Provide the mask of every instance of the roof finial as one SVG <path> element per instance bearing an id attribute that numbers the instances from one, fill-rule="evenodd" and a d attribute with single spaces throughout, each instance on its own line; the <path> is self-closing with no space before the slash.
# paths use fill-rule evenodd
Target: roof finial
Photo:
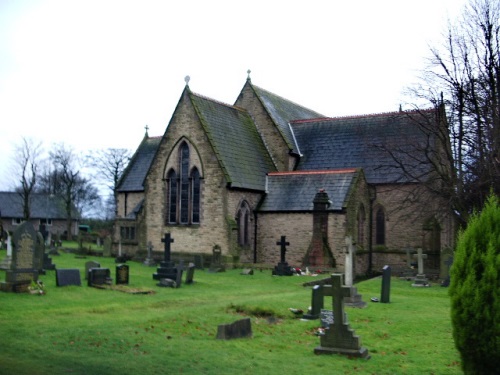
<path id="1" fill-rule="evenodd" d="M 251 71 L 249 68 L 247 71 L 247 80 L 251 80 L 250 75 Z"/>
<path id="2" fill-rule="evenodd" d="M 184 79 L 186 84 L 187 87 L 189 85 L 190 77 L 188 74 Z"/>
<path id="3" fill-rule="evenodd" d="M 146 124 L 145 127 L 145 132 L 146 130 L 145 135 L 148 136 L 148 134 L 149 126 Z"/>
<path id="4" fill-rule="evenodd" d="M 402 110 L 402 106 L 400 103 L 399 108 L 399 112 L 400 112 L 404 111 Z"/>

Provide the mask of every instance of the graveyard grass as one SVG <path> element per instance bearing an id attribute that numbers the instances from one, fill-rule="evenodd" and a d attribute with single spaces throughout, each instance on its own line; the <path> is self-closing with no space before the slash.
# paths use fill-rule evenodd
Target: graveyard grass
<path id="1" fill-rule="evenodd" d="M 346 308 L 349 323 L 371 355 L 370 360 L 352 359 L 338 355 L 314 355 L 313 350 L 320 343 L 315 333 L 320 324 L 319 320 L 302 321 L 289 311 L 290 307 L 306 310 L 311 302 L 311 287 L 303 287 L 302 283 L 326 277 L 271 276 L 270 270 L 255 271 L 254 275 L 240 275 L 241 268 L 216 274 L 197 269 L 194 276 L 195 283 L 177 289 L 157 287 L 152 275 L 157 269 L 130 261 L 130 288 L 153 290 L 155 294 L 131 294 L 113 290 L 103 290 L 87 287 L 83 275 L 85 262 L 94 259 L 110 270 L 115 279 L 115 265 L 113 258 L 89 257 L 82 259 L 61 252 L 61 256 L 51 257 L 58 268 L 80 268 L 83 286 L 56 287 L 54 270 L 40 277 L 46 287 L 46 295 L 41 296 L 0 292 L 0 374 L 36 375 L 55 374 L 276 374 L 461 374 L 458 352 L 453 344 L 448 289 L 436 285 L 429 288 L 412 288 L 410 282 L 393 278 L 391 282 L 391 304 L 369 302 L 371 297 L 380 298 L 381 278 L 375 278 L 355 284 L 368 305 L 365 309 Z M 247 316 L 251 318 L 253 337 L 223 341 L 216 339 L 217 325 L 234 322 Z M 331 308 L 331 297 L 325 297 L 325 308 Z M 5 271 L 0 271 L 0 280 L 5 280 Z M 0 254 L 0 260 L 6 256 L 4 249 Z"/>

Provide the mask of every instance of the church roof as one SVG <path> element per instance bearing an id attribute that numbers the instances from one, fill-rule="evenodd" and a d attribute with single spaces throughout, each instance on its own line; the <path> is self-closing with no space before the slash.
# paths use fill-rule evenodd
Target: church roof
<path id="1" fill-rule="evenodd" d="M 146 135 L 131 159 L 118 184 L 117 191 L 120 192 L 140 192 L 144 191 L 144 181 L 160 143 L 161 141 L 161 137 L 149 137 Z"/>
<path id="2" fill-rule="evenodd" d="M 210 99 L 190 92 L 190 97 L 209 140 L 217 156 L 230 187 L 265 191 L 265 176 L 267 172 L 276 170 L 271 158 L 264 144 L 250 115 L 246 110 Z"/>
<path id="3" fill-rule="evenodd" d="M 328 210 L 337 211 L 342 210 L 345 206 L 355 183 L 361 172 L 357 169 L 342 169 L 340 170 L 306 171 L 282 172 L 270 173 L 268 174 L 266 194 L 258 211 L 263 212 L 305 212 L 313 210 L 313 201 L 316 194 L 320 189 L 324 189 L 328 195 L 331 204 Z"/>
<path id="4" fill-rule="evenodd" d="M 251 86 L 282 135 L 290 150 L 297 152 L 295 143 L 289 123 L 293 120 L 318 118 L 324 116 L 316 112 L 279 96 L 252 84 Z"/>
<path id="5" fill-rule="evenodd" d="M 351 117 L 328 118 L 299 121 L 292 121 L 291 126 L 297 142 L 301 156 L 296 170 L 319 170 L 349 168 L 363 168 L 367 182 L 372 184 L 412 182 L 428 173 L 430 169 L 427 157 L 424 153 L 424 148 L 429 146 L 431 141 L 419 125 L 423 120 L 427 123 L 435 123 L 436 110 L 428 110 L 421 112 L 399 112 Z"/>

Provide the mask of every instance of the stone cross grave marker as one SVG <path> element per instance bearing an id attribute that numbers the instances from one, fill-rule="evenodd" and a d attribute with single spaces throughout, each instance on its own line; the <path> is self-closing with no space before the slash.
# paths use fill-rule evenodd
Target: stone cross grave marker
<path id="1" fill-rule="evenodd" d="M 383 267 L 382 276 L 381 297 L 381 302 L 384 303 L 389 303 L 390 301 L 390 292 L 391 272 L 391 268 L 388 264 Z"/>
<path id="2" fill-rule="evenodd" d="M 170 262 L 171 260 L 171 243 L 174 243 L 174 239 L 172 238 L 170 233 L 165 233 L 165 237 L 161 239 L 161 242 L 164 243 L 164 262 Z"/>
<path id="3" fill-rule="evenodd" d="M 160 265 L 157 269 L 157 273 L 153 274 L 153 279 L 158 280 L 164 279 L 168 279 L 176 282 L 178 272 L 182 272 L 182 269 L 178 270 L 174 263 L 171 259 L 171 244 L 174 243 L 174 239 L 172 238 L 170 233 L 165 233 L 165 237 L 161 240 L 164 244 L 164 259 L 161 263 L 160 261 Z"/>
<path id="4" fill-rule="evenodd" d="M 423 248 L 418 248 L 417 250 L 417 254 L 414 254 L 414 257 L 417 257 L 418 270 L 413 284 L 411 285 L 414 287 L 419 287 L 430 286 L 429 282 L 424 273 L 424 259 L 428 258 L 427 257 L 427 254 L 423 254 L 422 249 Z"/>
<path id="5" fill-rule="evenodd" d="M 339 354 L 363 358 L 369 358 L 368 350 L 361 346 L 359 336 L 355 335 L 348 323 L 344 311 L 344 297 L 348 296 L 350 292 L 350 288 L 342 285 L 342 274 L 334 273 L 332 276 L 332 285 L 322 287 L 325 295 L 333 297 L 333 309 L 334 323 L 327 329 L 325 329 L 325 334 L 320 337 L 320 345 L 314 349 L 314 354 Z"/>
<path id="6" fill-rule="evenodd" d="M 293 273 L 293 271 L 286 261 L 286 246 L 290 246 L 290 243 L 286 241 L 286 236 L 281 236 L 280 242 L 279 240 L 276 244 L 276 245 L 280 246 L 280 261 L 273 271 L 273 275 L 282 276 L 291 276 Z"/>

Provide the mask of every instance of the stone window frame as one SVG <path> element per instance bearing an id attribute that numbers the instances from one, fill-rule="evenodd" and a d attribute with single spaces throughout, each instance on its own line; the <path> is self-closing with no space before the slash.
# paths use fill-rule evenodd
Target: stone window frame
<path id="1" fill-rule="evenodd" d="M 121 227 L 120 225 L 120 239 L 125 242 L 128 241 L 135 241 L 136 239 L 137 233 L 135 225 L 125 225 L 127 226 L 122 225 Z"/>
<path id="2" fill-rule="evenodd" d="M 357 245 L 363 248 L 365 247 L 366 235 L 365 236 L 366 228 L 366 212 L 365 207 L 363 203 L 360 203 L 358 207 L 357 218 Z"/>
<path id="3" fill-rule="evenodd" d="M 251 210 L 250 206 L 246 200 L 243 200 L 240 204 L 236 216 L 236 220 L 238 228 L 238 245 L 244 247 L 250 246 L 250 232 Z"/>

